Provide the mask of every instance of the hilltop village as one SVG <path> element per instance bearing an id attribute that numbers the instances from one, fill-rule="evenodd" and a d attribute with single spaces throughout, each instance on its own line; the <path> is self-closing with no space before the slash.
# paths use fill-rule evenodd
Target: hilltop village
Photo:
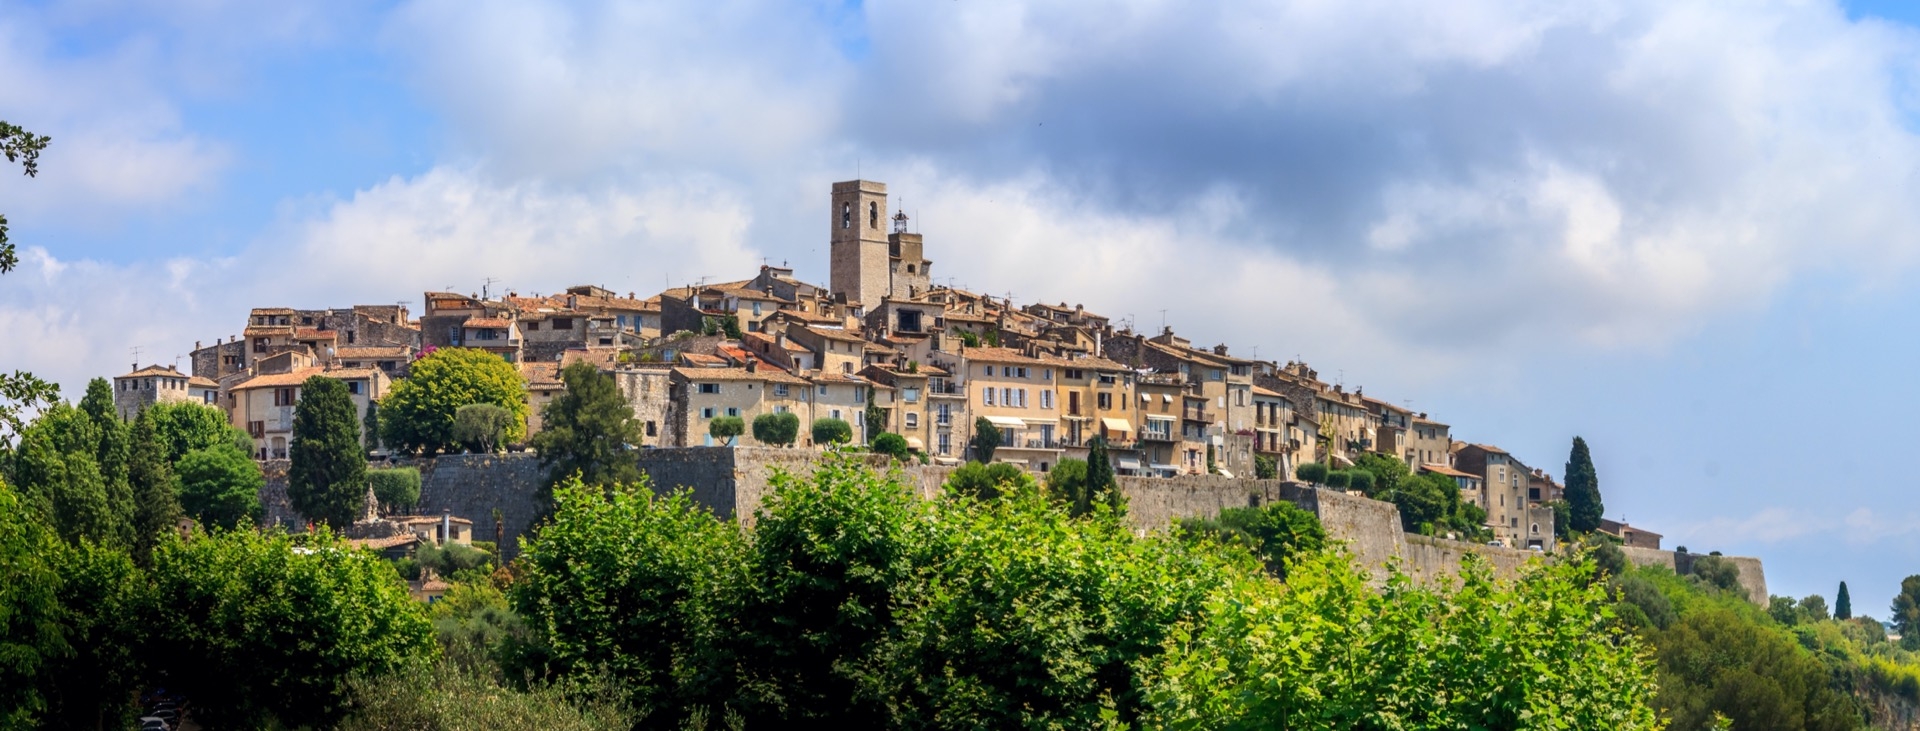
<path id="1" fill-rule="evenodd" d="M 1399 458 L 1414 470 L 1448 476 L 1464 499 L 1485 509 L 1488 527 L 1506 546 L 1551 548 L 1560 484 L 1498 446 L 1457 439 L 1454 426 L 1370 394 L 1326 382 L 1305 362 L 1280 363 L 1237 355 L 1227 344 L 1199 347 L 1170 328 L 1143 334 L 1078 305 L 1014 302 L 935 283 L 926 243 L 902 211 L 889 217 L 886 184 L 860 179 L 831 185 L 829 284 L 806 283 L 788 266 L 762 266 L 749 279 L 674 288 L 644 297 L 584 284 L 554 294 L 425 292 L 417 318 L 405 305 L 357 305 L 333 309 L 255 308 L 238 334 L 194 344 L 190 374 L 171 366 L 139 367 L 115 379 L 116 403 L 124 418 L 155 402 L 198 401 L 218 406 L 253 439 L 256 460 L 286 459 L 301 382 L 316 374 L 344 381 L 362 415 L 425 353 L 452 347 L 482 349 L 517 365 L 528 394 L 530 436 L 540 430 L 540 409 L 564 391 L 560 369 L 584 361 L 615 377 L 643 428 L 647 447 L 714 446 L 707 426 L 715 419 L 791 411 L 805 423 L 824 418 L 844 419 L 860 437 L 892 431 L 935 465 L 966 461 L 977 419 L 992 424 L 1002 436 L 991 458 L 1043 473 L 1064 458 L 1086 458 L 1090 439 L 1104 438 L 1117 473 L 1147 478 L 1197 474 L 1294 479 L 1298 466 L 1314 462 L 1340 469 L 1367 452 Z M 1659 535 L 1608 522 L 1631 545 L 1658 548 Z"/>

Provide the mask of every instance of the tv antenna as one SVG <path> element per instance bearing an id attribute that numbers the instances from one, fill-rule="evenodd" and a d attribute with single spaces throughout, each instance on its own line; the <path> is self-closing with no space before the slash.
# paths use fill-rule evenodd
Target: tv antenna
<path id="1" fill-rule="evenodd" d="M 491 284 L 502 281 L 491 277 L 487 277 L 483 279 L 482 299 L 488 298 L 490 294 L 490 288 Z"/>
<path id="2" fill-rule="evenodd" d="M 140 359 L 140 355 L 142 350 L 141 346 L 136 345 L 130 348 L 135 370 L 139 368 L 138 364 Z"/>

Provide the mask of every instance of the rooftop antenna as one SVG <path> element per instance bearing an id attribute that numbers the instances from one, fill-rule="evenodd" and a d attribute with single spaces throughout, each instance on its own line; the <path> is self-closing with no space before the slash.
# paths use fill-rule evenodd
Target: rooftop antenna
<path id="1" fill-rule="evenodd" d="M 134 370 L 140 369 L 138 365 L 142 348 L 137 345 L 130 348 L 130 349 L 134 363 Z"/>
<path id="2" fill-rule="evenodd" d="M 1166 322 L 1166 318 L 1168 310 L 1164 309 L 1158 310 L 1162 316 L 1162 331 L 1164 332 L 1167 326 Z"/>

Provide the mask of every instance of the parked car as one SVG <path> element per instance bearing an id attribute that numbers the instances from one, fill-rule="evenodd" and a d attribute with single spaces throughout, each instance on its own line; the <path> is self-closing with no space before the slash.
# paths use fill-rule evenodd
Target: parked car
<path id="1" fill-rule="evenodd" d="M 172 731 L 172 726 L 165 720 L 161 718 L 153 716 L 147 716 L 139 719 L 140 727 L 140 731 Z"/>

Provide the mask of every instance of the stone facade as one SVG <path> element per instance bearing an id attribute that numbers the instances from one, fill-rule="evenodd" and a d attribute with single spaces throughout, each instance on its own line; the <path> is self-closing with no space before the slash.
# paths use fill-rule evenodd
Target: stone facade
<path id="1" fill-rule="evenodd" d="M 890 245 L 887 239 L 887 189 L 884 183 L 861 180 L 833 183 L 831 196 L 830 275 L 830 291 L 835 297 L 869 306 L 877 306 L 890 292 Z"/>

